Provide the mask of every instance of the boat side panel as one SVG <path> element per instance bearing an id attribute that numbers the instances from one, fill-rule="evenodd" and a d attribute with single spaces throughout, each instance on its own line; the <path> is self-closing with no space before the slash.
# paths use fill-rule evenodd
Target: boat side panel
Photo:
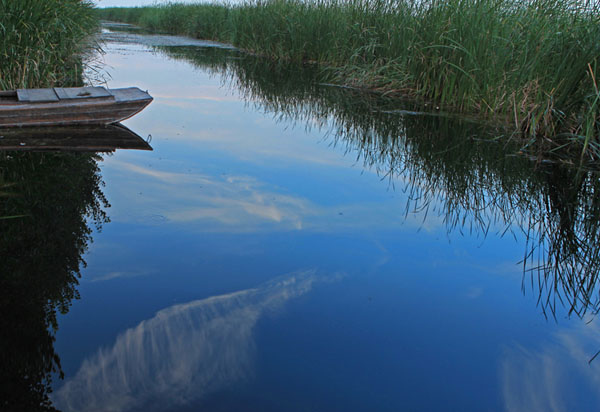
<path id="1" fill-rule="evenodd" d="M 150 103 L 152 99 L 127 102 L 89 102 L 85 105 L 80 102 L 72 104 L 53 104 L 0 106 L 0 127 L 57 125 L 80 124 L 104 124 L 115 123 L 130 117 L 139 112 Z"/>

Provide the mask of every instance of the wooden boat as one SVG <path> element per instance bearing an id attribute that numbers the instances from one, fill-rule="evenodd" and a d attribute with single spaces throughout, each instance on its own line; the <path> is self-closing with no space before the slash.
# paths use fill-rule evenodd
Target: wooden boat
<path id="1" fill-rule="evenodd" d="M 0 128 L 0 151 L 65 151 L 88 152 L 112 152 L 118 149 L 153 150 L 149 143 L 137 134 L 119 123 L 108 125 L 80 125 L 45 127 L 7 128 Z"/>
<path id="2" fill-rule="evenodd" d="M 20 89 L 12 91 L 0 91 L 0 127 L 42 126 L 84 124 L 107 124 L 119 122 L 136 114 L 149 104 L 153 99 L 149 94 L 135 87 L 119 89 L 107 89 L 103 87 L 80 87 L 78 88 Z"/>

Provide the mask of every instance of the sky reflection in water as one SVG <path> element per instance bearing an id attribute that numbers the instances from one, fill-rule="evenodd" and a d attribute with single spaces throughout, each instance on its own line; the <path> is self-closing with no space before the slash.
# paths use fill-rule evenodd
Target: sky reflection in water
<path id="1" fill-rule="evenodd" d="M 253 330 L 257 322 L 265 313 L 276 311 L 289 300 L 307 293 L 317 278 L 311 271 L 278 278 L 256 288 L 171 306 L 158 312 L 153 318 L 144 321 L 120 335 L 112 348 L 101 350 L 93 357 L 85 360 L 78 373 L 59 390 L 55 398 L 56 404 L 64 410 L 162 410 L 187 404 L 237 381 L 252 373 L 254 354 Z"/>
<path id="2" fill-rule="evenodd" d="M 156 100 L 143 112 L 125 123 L 142 136 L 152 134 L 153 153 L 120 151 L 101 162 L 111 221 L 94 238 L 80 285 L 81 298 L 61 320 L 56 346 L 67 378 L 55 385 L 54 402 L 66 410 L 146 410 L 150 404 L 157 410 L 411 410 L 589 410 L 598 403 L 597 388 L 600 372 L 599 362 L 586 363 L 600 345 L 596 322 L 586 325 L 578 318 L 546 321 L 536 303 L 536 293 L 521 294 L 523 235 L 498 237 L 502 224 L 493 222 L 489 234 L 449 231 L 443 213 L 425 209 L 405 215 L 408 184 L 404 175 L 388 181 L 327 134 L 321 129 L 283 120 L 248 101 L 219 76 L 138 44 L 108 42 L 105 60 L 110 67 L 109 88 L 136 85 L 149 90 Z"/>

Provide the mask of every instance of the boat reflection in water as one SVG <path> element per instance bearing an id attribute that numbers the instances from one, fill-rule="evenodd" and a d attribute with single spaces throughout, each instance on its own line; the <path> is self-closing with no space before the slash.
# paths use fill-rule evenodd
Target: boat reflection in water
<path id="1" fill-rule="evenodd" d="M 105 211 L 109 204 L 102 190 L 103 183 L 99 163 L 102 159 L 100 152 L 111 152 L 118 149 L 152 150 L 148 143 L 123 125 L 110 126 L 6 129 L 0 129 L 0 255 L 2 262 L 0 269 L 0 327 L 0 409 L 4 411 L 53 410 L 48 395 L 51 389 L 53 375 L 62 377 L 60 358 L 54 347 L 59 313 L 68 313 L 72 300 L 80 297 L 77 288 L 82 269 L 85 265 L 84 256 L 92 239 L 93 228 L 99 229 L 110 220 Z"/>
<path id="2" fill-rule="evenodd" d="M 119 149 L 152 150 L 148 142 L 126 127 L 119 123 L 108 125 L 93 125 L 46 127 L 6 128 L 0 130 L 0 150 L 7 151 L 15 150 L 22 151 L 69 151 L 92 152 L 112 152 Z"/>

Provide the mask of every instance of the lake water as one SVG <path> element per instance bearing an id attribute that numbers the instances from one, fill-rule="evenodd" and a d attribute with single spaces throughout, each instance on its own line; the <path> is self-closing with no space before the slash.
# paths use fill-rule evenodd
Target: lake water
<path id="1" fill-rule="evenodd" d="M 423 114 L 424 109 L 329 85 L 313 68 L 284 68 L 215 44 L 174 37 L 105 31 L 104 60 L 108 88 L 139 86 L 156 99 L 149 107 L 123 124 L 145 137 L 151 135 L 152 152 L 119 150 L 109 155 L 10 152 L 0 155 L 1 186 L 20 195 L 2 200 L 12 216 L 24 208 L 30 217 L 2 220 L 2 253 L 6 262 L 2 287 L 4 394 L 13 405 L 47 397 L 61 411 L 232 411 L 595 410 L 600 403 L 600 358 L 591 360 L 600 348 L 600 330 L 597 319 L 598 225 L 597 176 L 525 157 L 494 130 L 439 113 Z"/>

